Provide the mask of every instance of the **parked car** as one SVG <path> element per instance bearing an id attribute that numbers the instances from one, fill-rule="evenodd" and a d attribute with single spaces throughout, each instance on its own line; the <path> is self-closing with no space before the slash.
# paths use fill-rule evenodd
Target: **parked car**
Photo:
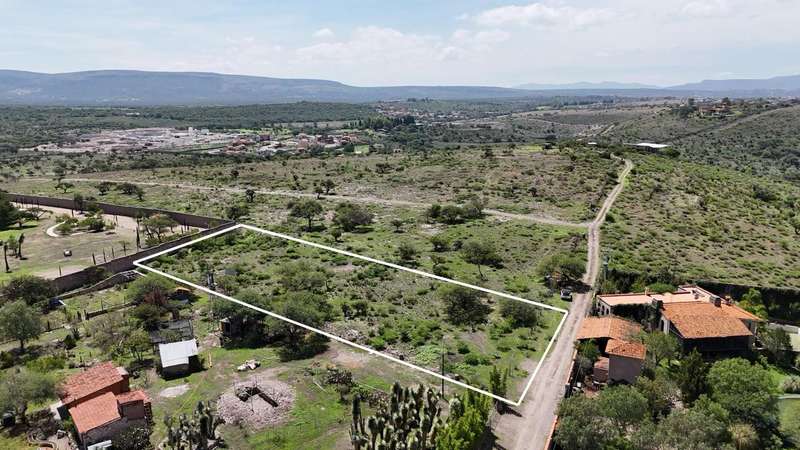
<path id="1" fill-rule="evenodd" d="M 560 296 L 561 300 L 568 301 L 572 301 L 572 290 L 569 288 L 565 288 L 560 290 Z"/>

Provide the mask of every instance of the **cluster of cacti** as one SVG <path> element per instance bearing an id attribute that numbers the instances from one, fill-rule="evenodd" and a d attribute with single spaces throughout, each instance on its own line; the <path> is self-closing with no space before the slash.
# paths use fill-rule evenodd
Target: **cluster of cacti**
<path id="1" fill-rule="evenodd" d="M 435 448 L 436 436 L 444 425 L 444 421 L 440 416 L 442 411 L 440 405 L 442 395 L 422 385 L 416 390 L 401 387 L 398 383 L 394 383 L 389 401 L 374 415 L 367 418 L 361 416 L 360 396 L 353 396 L 353 414 L 350 435 L 354 450 L 425 450 Z"/>
<path id="2" fill-rule="evenodd" d="M 216 436 L 216 430 L 221 421 L 215 414 L 214 410 L 207 403 L 199 402 L 197 407 L 190 418 L 183 414 L 176 421 L 170 416 L 165 417 L 165 423 L 167 431 L 167 439 L 165 445 L 169 450 L 203 450 L 207 449 L 210 441 L 216 441 L 220 440 Z"/>

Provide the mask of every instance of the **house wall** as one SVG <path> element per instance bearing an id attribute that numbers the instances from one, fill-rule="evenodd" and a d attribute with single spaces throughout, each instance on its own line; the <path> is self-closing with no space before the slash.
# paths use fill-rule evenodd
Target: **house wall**
<path id="1" fill-rule="evenodd" d="M 85 449 L 88 445 L 112 439 L 114 435 L 119 434 L 131 426 L 136 425 L 143 425 L 147 422 L 143 419 L 133 419 L 133 420 L 123 417 L 122 418 L 105 425 L 90 430 L 80 435 L 81 443 L 81 448 Z"/>
<path id="2" fill-rule="evenodd" d="M 644 361 L 633 358 L 629 358 L 615 355 L 609 355 L 609 379 L 612 381 L 625 381 L 632 384 L 641 373 L 643 362 Z"/>
<path id="3" fill-rule="evenodd" d="M 146 419 L 146 410 L 143 401 L 138 401 L 125 404 L 120 406 L 122 416 L 130 420 L 142 419 Z"/>

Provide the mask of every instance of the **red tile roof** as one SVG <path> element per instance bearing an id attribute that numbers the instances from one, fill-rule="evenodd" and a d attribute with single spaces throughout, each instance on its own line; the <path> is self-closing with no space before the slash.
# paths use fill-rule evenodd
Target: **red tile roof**
<path id="1" fill-rule="evenodd" d="M 144 391 L 140 390 L 136 390 L 123 393 L 116 396 L 118 403 L 121 405 L 134 402 L 141 401 L 145 403 L 149 403 L 150 399 Z"/>
<path id="2" fill-rule="evenodd" d="M 589 317 L 585 318 L 578 332 L 577 339 L 580 340 L 589 339 L 608 338 L 626 341 L 643 330 L 639 324 L 618 317 L 610 316 L 604 317 Z"/>
<path id="3" fill-rule="evenodd" d="M 119 419 L 121 418 L 118 408 L 117 398 L 113 393 L 108 392 L 99 396 L 83 402 L 69 409 L 70 416 L 71 416 L 78 432 L 82 434 L 86 432 Z"/>
<path id="4" fill-rule="evenodd" d="M 610 340 L 606 347 L 606 354 L 644 360 L 646 353 L 646 348 L 643 344 L 636 342 L 628 342 L 617 340 Z"/>
<path id="5" fill-rule="evenodd" d="M 751 315 L 737 307 L 723 304 L 718 307 L 711 303 L 695 302 L 664 304 L 662 313 L 663 317 L 670 321 L 684 338 L 691 339 L 713 338 L 743 336 L 749 336 L 753 334 L 741 319 L 750 320 Z"/>
<path id="6" fill-rule="evenodd" d="M 125 371 L 121 368 L 118 369 L 113 362 L 106 362 L 94 366 L 87 370 L 74 375 L 66 379 L 61 386 L 61 399 L 63 404 L 69 404 L 81 399 L 122 381 Z"/>

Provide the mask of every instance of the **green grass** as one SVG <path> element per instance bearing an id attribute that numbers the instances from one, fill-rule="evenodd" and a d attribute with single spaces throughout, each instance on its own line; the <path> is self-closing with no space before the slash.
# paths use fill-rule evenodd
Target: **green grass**
<path id="1" fill-rule="evenodd" d="M 795 443 L 800 445 L 800 399 L 783 399 L 779 401 L 780 417 L 780 422 L 781 430 L 788 435 L 791 436 Z"/>
<path id="2" fill-rule="evenodd" d="M 7 450 L 31 450 L 37 447 L 28 444 L 24 436 L 25 435 L 15 436 L 11 436 L 5 431 L 0 432 L 0 448 Z"/>

